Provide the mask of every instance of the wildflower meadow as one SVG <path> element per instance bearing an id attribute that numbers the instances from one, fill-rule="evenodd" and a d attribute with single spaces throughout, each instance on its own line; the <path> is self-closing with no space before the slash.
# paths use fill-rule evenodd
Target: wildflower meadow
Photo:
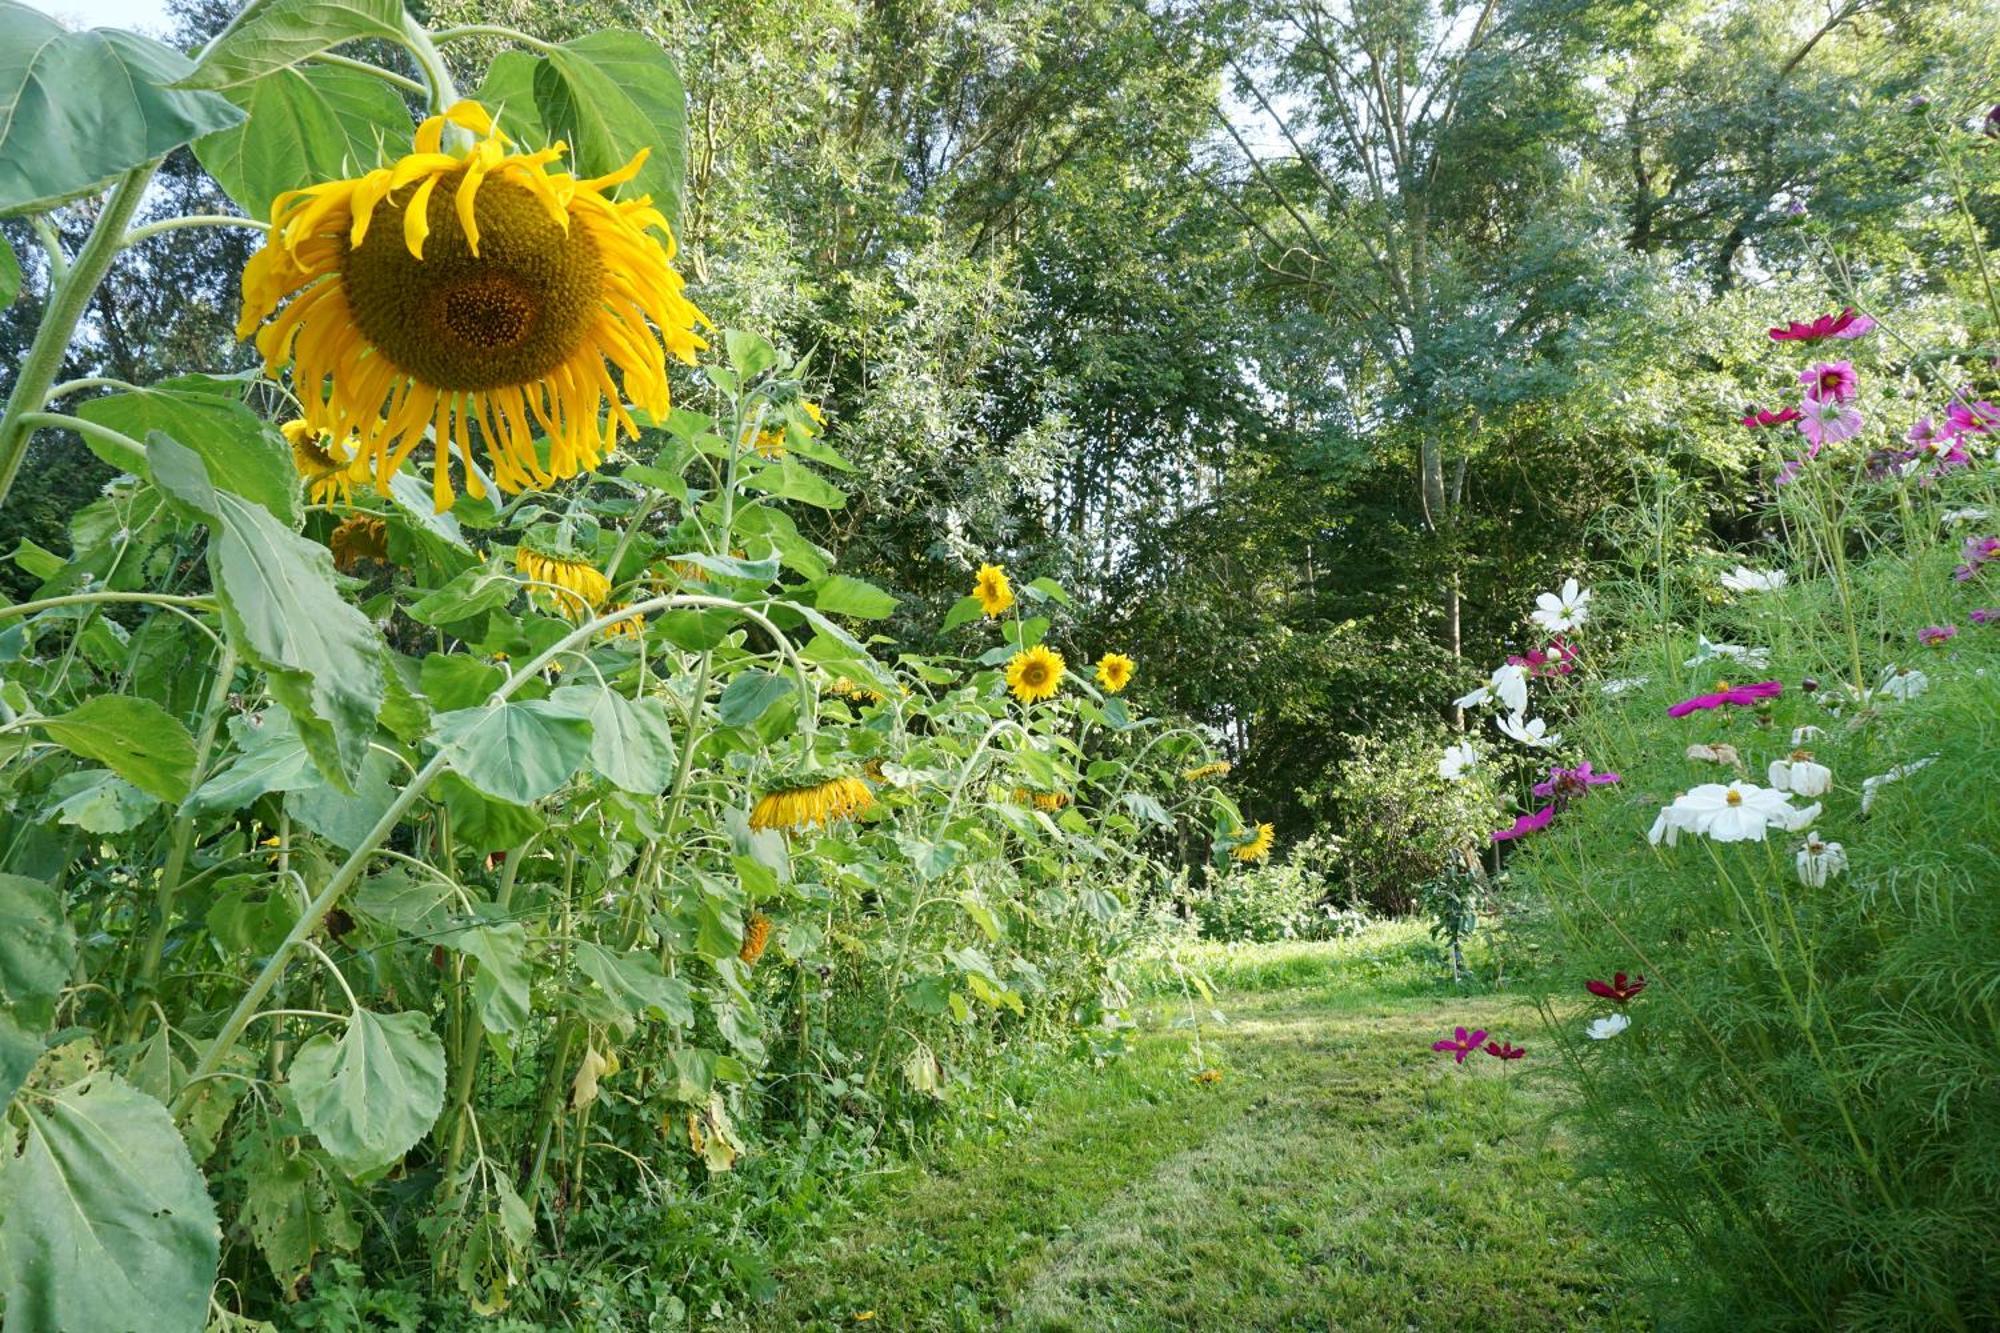
<path id="1" fill-rule="evenodd" d="M 9 1333 L 478 1329 L 1992 1329 L 2000 1313 L 2000 15 L 1975 5 L 1689 0 L 1638 14 L 1614 4 L 973 0 L 0 0 L 0 1325 Z"/>

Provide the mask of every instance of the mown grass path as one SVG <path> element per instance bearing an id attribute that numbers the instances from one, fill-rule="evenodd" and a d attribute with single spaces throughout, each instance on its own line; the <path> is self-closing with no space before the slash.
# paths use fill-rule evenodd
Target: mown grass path
<path id="1" fill-rule="evenodd" d="M 1393 930 L 1339 945 L 1281 946 L 1234 956 L 1220 967 L 1228 1025 L 1204 1027 L 1202 1058 L 1224 1074 L 1219 1084 L 1196 1084 L 1187 1031 L 1151 1022 L 1132 1056 L 1094 1075 L 1086 1071 L 1040 1098 L 1031 1123 L 998 1141 L 967 1146 L 890 1184 L 860 1219 L 786 1272 L 769 1327 L 1075 1330 L 1523 1330 L 1616 1328 L 1633 1322 L 1619 1295 L 1605 1243 L 1588 1233 L 1577 1182 L 1535 1065 L 1547 1056 L 1533 1009 L 1512 996 L 1457 997 L 1412 962 L 1412 934 Z M 1429 1045 L 1459 1021 L 1513 1036 L 1531 1055 L 1507 1067 L 1483 1054 L 1459 1068 Z"/>

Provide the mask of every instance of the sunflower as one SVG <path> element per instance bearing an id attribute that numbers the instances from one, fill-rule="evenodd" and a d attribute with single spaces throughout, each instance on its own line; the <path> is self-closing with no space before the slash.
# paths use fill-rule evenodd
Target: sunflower
<path id="1" fill-rule="evenodd" d="M 1208 778 L 1224 776 L 1230 772 L 1232 767 L 1228 761 L 1216 761 L 1185 770 L 1182 775 L 1184 781 L 1190 783 L 1201 781 Z"/>
<path id="2" fill-rule="evenodd" d="M 1200 1085 L 1209 1086 L 1220 1083 L 1223 1077 L 1222 1072 L 1212 1067 L 1202 1069 L 1192 1076 L 1192 1081 Z"/>
<path id="3" fill-rule="evenodd" d="M 387 528 L 384 519 L 365 514 L 353 514 L 336 526 L 328 539 L 336 568 L 344 572 L 354 569 L 364 559 L 386 562 L 388 558 Z"/>
<path id="4" fill-rule="evenodd" d="M 1005 677 L 1009 687 L 1017 699 L 1024 703 L 1051 698 L 1057 693 L 1065 668 L 1064 658 L 1059 654 L 1043 646 L 1038 645 L 1013 656 L 1006 668 Z"/>
<path id="5" fill-rule="evenodd" d="M 776 829 L 797 830 L 815 826 L 829 826 L 837 819 L 853 817 L 863 813 L 873 805 L 875 799 L 866 784 L 858 778 L 847 776 L 770 789 L 758 799 L 749 818 L 749 826 L 754 830 Z"/>
<path id="6" fill-rule="evenodd" d="M 848 677 L 842 676 L 835 679 L 828 687 L 829 692 L 840 698 L 851 700 L 857 703 L 878 704 L 885 701 L 885 697 L 881 692 L 858 684 Z"/>
<path id="7" fill-rule="evenodd" d="M 432 430 L 434 498 L 440 512 L 453 501 L 447 456 L 455 441 L 471 494 L 485 492 L 471 452 L 475 424 L 493 480 L 509 493 L 598 467 L 622 428 L 629 438 L 639 433 L 625 399 L 658 420 L 670 409 L 665 353 L 689 364 L 706 344 L 694 331 L 709 322 L 683 295 L 668 223 L 645 196 L 614 201 L 607 192 L 633 178 L 646 160 L 644 151 L 610 175 L 582 180 L 550 166 L 566 148 L 515 153 L 479 104 L 463 100 L 417 128 L 411 154 L 361 176 L 284 192 L 273 201 L 267 241 L 244 268 L 238 337 L 255 336 L 267 374 L 292 363 L 292 383 L 312 427 L 342 440 L 357 434 L 358 454 L 382 487 Z M 441 151 L 447 121 L 481 137 L 462 153 Z M 533 440 L 536 427 L 548 438 L 546 460 Z"/>
<path id="8" fill-rule="evenodd" d="M 1037 809 L 1046 813 L 1055 813 L 1067 806 L 1071 799 L 1068 793 L 1058 791 L 1054 792 L 1037 793 L 1033 794 L 1033 804 Z"/>
<path id="9" fill-rule="evenodd" d="M 610 583 L 607 577 L 592 564 L 574 555 L 553 553 L 537 549 L 525 541 L 515 551 L 516 568 L 531 582 L 529 592 L 532 600 L 573 619 L 581 618 L 585 613 L 602 607 L 609 598 Z"/>
<path id="10" fill-rule="evenodd" d="M 1232 855 L 1238 860 L 1247 863 L 1263 861 L 1268 858 L 1274 841 L 1274 826 L 1268 822 L 1257 824 L 1253 835 L 1250 840 L 1234 848 Z"/>
<path id="11" fill-rule="evenodd" d="M 778 461 L 786 456 L 785 432 L 781 429 L 759 431 L 751 442 L 751 446 L 759 456 L 768 461 Z"/>
<path id="12" fill-rule="evenodd" d="M 332 504 L 336 495 L 342 504 L 351 503 L 352 486 L 366 484 L 371 478 L 365 461 L 357 456 L 354 438 L 350 435 L 345 457 L 334 445 L 330 434 L 316 430 L 304 419 L 283 422 L 280 430 L 290 447 L 295 469 L 307 485 L 309 500 L 315 504 Z"/>
<path id="13" fill-rule="evenodd" d="M 973 595 L 977 599 L 985 615 L 995 619 L 1013 606 L 1015 599 L 1008 576 L 1000 566 L 986 563 L 977 571 Z"/>
<path id="14" fill-rule="evenodd" d="M 772 930 L 772 920 L 762 913 L 753 911 L 745 925 L 742 942 L 738 957 L 744 964 L 754 966 L 764 953 L 769 941 Z"/>
<path id="15" fill-rule="evenodd" d="M 645 622 L 643 616 L 633 616 L 610 623 L 600 633 L 600 637 L 607 641 L 614 641 L 622 638 L 643 641 L 645 630 Z M 629 602 L 612 603 L 608 609 L 615 611 L 629 606 Z"/>
<path id="16" fill-rule="evenodd" d="M 1136 663 L 1129 657 L 1120 653 L 1106 652 L 1096 664 L 1096 680 L 1109 693 L 1116 694 L 1123 690 L 1133 677 Z"/>

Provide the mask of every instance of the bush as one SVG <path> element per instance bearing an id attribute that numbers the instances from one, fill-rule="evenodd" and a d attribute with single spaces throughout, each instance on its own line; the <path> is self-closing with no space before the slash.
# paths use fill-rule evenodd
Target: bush
<path id="1" fill-rule="evenodd" d="M 1355 933 L 1369 922 L 1368 914 L 1329 903 L 1329 883 L 1321 868 L 1328 862 L 1324 845 L 1312 839 L 1294 844 L 1283 863 L 1255 865 L 1222 873 L 1203 866 L 1199 883 L 1188 890 L 1184 898 L 1201 938 L 1219 942 L 1338 939 Z"/>
<path id="2" fill-rule="evenodd" d="M 1448 734 L 1434 724 L 1386 735 L 1355 737 L 1355 753 L 1336 768 L 1330 788 L 1309 798 L 1319 816 L 1340 833 L 1327 839 L 1324 866 L 1329 891 L 1339 901 L 1379 915 L 1405 915 L 1417 909 L 1419 887 L 1465 865 L 1465 847 L 1486 845 L 1494 806 L 1482 774 L 1456 784 L 1440 778 L 1435 764 Z"/>

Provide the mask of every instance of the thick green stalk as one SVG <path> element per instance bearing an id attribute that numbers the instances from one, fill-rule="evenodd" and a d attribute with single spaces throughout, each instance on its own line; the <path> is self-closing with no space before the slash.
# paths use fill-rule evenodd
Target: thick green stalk
<path id="1" fill-rule="evenodd" d="M 450 1136 L 439 1186 L 440 1208 L 456 1196 L 458 1167 L 462 1158 L 468 1110 L 485 1035 L 483 1020 L 475 1008 L 465 1006 L 463 1026 L 453 1052 L 453 1072 L 454 1084 L 446 1114 L 440 1125 L 449 1127 Z M 510 905 L 520 862 L 527 849 L 525 845 L 508 852 L 495 900 L 500 915 L 504 917 Z M 465 1005 L 462 994 L 458 1003 Z"/>
<path id="2" fill-rule="evenodd" d="M 158 165 L 157 159 L 127 172 L 112 190 L 84 246 L 56 286 L 0 419 L 0 506 L 4 503 L 23 461 L 33 429 L 22 418 L 42 408 L 80 320 L 119 251 L 128 226 Z"/>

